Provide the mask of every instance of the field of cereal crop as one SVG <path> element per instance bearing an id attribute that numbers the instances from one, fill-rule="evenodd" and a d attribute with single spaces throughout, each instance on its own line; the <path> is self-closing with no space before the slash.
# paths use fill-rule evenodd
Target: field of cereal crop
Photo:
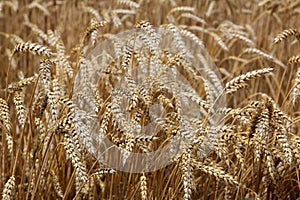
<path id="1" fill-rule="evenodd" d="M 67 0 L 1 0 L 0 8 L 0 189 L 3 200 L 14 199 L 158 199 L 180 199 L 293 200 L 300 199 L 300 179 L 299 175 L 300 159 L 300 105 L 299 101 L 300 91 L 300 0 L 280 0 L 223 0 L 100 0 L 79 1 Z"/>

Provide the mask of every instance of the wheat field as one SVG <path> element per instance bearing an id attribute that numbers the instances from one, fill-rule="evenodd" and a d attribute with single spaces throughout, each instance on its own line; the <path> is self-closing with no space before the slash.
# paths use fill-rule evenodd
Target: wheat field
<path id="1" fill-rule="evenodd" d="M 174 199 L 291 200 L 300 199 L 300 112 L 299 98 L 300 94 L 300 20 L 300 0 L 247 0 L 243 1 L 187 0 L 88 0 L 80 1 L 66 0 L 36 1 L 20 0 L 1 0 L 0 5 L 0 189 L 3 200 L 17 199 Z"/>

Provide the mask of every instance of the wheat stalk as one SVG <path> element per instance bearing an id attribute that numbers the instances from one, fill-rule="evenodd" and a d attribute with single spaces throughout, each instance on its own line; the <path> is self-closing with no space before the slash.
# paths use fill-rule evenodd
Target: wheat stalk
<path id="1" fill-rule="evenodd" d="M 117 0 L 117 3 L 121 5 L 125 5 L 135 9 L 137 9 L 141 6 L 139 4 L 134 1 L 130 0 Z"/>
<path id="2" fill-rule="evenodd" d="M 207 22 L 203 19 L 191 13 L 187 12 L 183 13 L 179 16 L 181 17 L 191 19 L 195 21 L 205 25 L 206 23 Z"/>
<path id="3" fill-rule="evenodd" d="M 147 180 L 145 175 L 142 175 L 140 178 L 140 182 L 141 198 L 142 200 L 146 200 L 148 199 L 147 190 Z"/>
<path id="4" fill-rule="evenodd" d="M 59 178 L 58 177 L 52 169 L 51 174 L 53 179 L 54 187 L 55 190 L 58 197 L 63 198 L 63 194 L 64 194 L 62 190 L 61 185 L 59 181 Z"/>
<path id="5" fill-rule="evenodd" d="M 262 75 L 267 74 L 273 71 L 273 68 L 264 68 L 262 69 L 251 71 L 241 75 L 234 78 L 230 81 L 226 83 L 225 88 L 226 93 L 232 93 L 246 86 L 246 84 L 245 82 L 255 78 L 261 77 Z"/>
<path id="6" fill-rule="evenodd" d="M 5 183 L 2 194 L 2 200 L 10 200 L 14 199 L 15 185 L 15 176 L 13 176 L 15 175 L 11 176 L 7 182 Z"/>
<path id="7" fill-rule="evenodd" d="M 195 12 L 195 8 L 186 6 L 181 6 L 174 8 L 169 11 L 167 15 L 168 16 L 169 16 L 175 12 L 190 12 L 194 13 Z"/>
<path id="8" fill-rule="evenodd" d="M 87 37 L 89 37 L 93 32 L 102 27 L 106 25 L 108 23 L 105 21 L 92 21 L 92 24 L 91 22 L 90 26 L 87 27 L 84 33 L 82 43 L 85 41 L 86 41 Z"/>
<path id="9" fill-rule="evenodd" d="M 84 11 L 89 13 L 93 15 L 93 17 L 95 17 L 97 21 L 102 21 L 102 18 L 98 11 L 94 8 L 89 6 L 87 6 L 83 4 L 83 6 L 82 6 Z"/>
<path id="10" fill-rule="evenodd" d="M 85 163 L 84 162 L 83 163 L 81 142 L 79 140 L 77 131 L 72 119 L 71 114 L 62 121 L 60 127 L 61 125 L 64 135 L 64 145 L 67 155 L 70 159 L 75 169 L 76 179 L 76 190 L 78 193 L 81 184 L 85 184 L 88 180 L 87 175 L 87 171 Z"/>
<path id="11" fill-rule="evenodd" d="M 229 51 L 229 50 L 227 46 L 219 35 L 213 32 L 201 27 L 197 26 L 189 26 L 188 29 L 190 30 L 199 31 L 207 34 L 211 36 L 223 50 L 228 51 Z"/>
<path id="12" fill-rule="evenodd" d="M 136 26 L 136 27 L 138 30 L 142 30 L 146 35 L 147 36 L 140 35 L 141 38 L 150 49 L 153 54 L 157 53 L 158 51 L 158 47 L 160 40 L 159 36 L 156 32 L 154 28 L 152 26 L 148 21 L 140 21 Z"/>
<path id="13" fill-rule="evenodd" d="M 191 38 L 195 43 L 199 45 L 199 46 L 204 48 L 203 40 L 202 42 L 196 35 L 191 32 L 187 30 L 180 30 L 180 32 L 183 36 Z"/>
<path id="14" fill-rule="evenodd" d="M 45 41 L 47 41 L 47 34 L 43 33 L 45 32 L 43 31 L 39 28 L 38 27 L 38 26 L 30 22 L 27 15 L 24 16 L 25 21 L 24 24 L 28 27 L 41 38 Z"/>
<path id="15" fill-rule="evenodd" d="M 47 47 L 39 44 L 28 42 L 24 43 L 20 43 L 16 45 L 13 52 L 30 52 L 35 55 L 36 54 L 48 57 L 53 57 L 54 55 L 54 53 Z"/>
<path id="16" fill-rule="evenodd" d="M 191 199 L 192 190 L 195 186 L 193 172 L 193 167 L 191 164 L 191 149 L 187 148 L 186 148 L 181 158 L 180 167 L 182 171 L 182 175 L 184 191 L 184 199 L 186 200 Z"/>
<path id="17" fill-rule="evenodd" d="M 20 127 L 23 127 L 26 121 L 26 113 L 27 115 L 26 106 L 25 108 L 23 100 L 24 98 L 24 92 L 22 91 L 16 91 L 14 95 L 14 99 L 13 100 L 16 107 L 18 120 L 20 125 L 22 126 Z"/>
<path id="18" fill-rule="evenodd" d="M 51 72 L 51 67 L 53 63 L 49 60 L 47 59 L 45 59 L 40 62 L 40 70 L 39 68 L 41 80 L 43 84 L 42 85 L 45 91 L 45 94 L 48 94 L 50 90 Z"/>
<path id="19" fill-rule="evenodd" d="M 281 61 L 277 59 L 273 56 L 262 51 L 256 48 L 255 48 L 251 47 L 253 48 L 248 48 L 243 51 L 243 55 L 245 53 L 251 54 L 255 54 L 265 58 L 273 62 L 278 65 L 284 69 L 286 68 L 286 64 L 285 66 Z"/>
<path id="20" fill-rule="evenodd" d="M 26 78 L 23 79 L 17 82 L 14 82 L 8 85 L 8 90 L 11 92 L 20 90 L 24 87 L 29 85 L 33 83 L 37 80 L 37 76 L 36 75 Z"/>
<path id="21" fill-rule="evenodd" d="M 4 99 L 0 98 L 0 121 L 2 122 L 6 129 L 7 133 L 11 133 L 10 132 L 12 128 L 11 120 L 10 115 L 9 108 L 7 103 Z"/>
<path id="22" fill-rule="evenodd" d="M 11 135 L 7 135 L 6 138 L 7 148 L 10 155 L 12 155 L 13 151 L 13 145 L 14 147 L 13 143 L 14 145 L 13 138 Z"/>
<path id="23" fill-rule="evenodd" d="M 61 39 L 61 38 L 60 34 L 55 31 L 49 30 L 47 32 L 47 36 L 46 40 L 51 47 L 55 47 L 57 44 Z M 56 50 L 58 54 L 60 51 L 60 49 L 58 48 Z"/>
<path id="24" fill-rule="evenodd" d="M 200 169 L 202 171 L 215 177 L 218 181 L 221 180 L 226 181 L 224 182 L 229 183 L 235 185 L 240 185 L 238 181 L 231 175 L 227 173 L 215 164 L 213 163 L 209 163 L 209 160 L 207 163 L 203 163 L 193 160 L 193 164 L 195 165 L 196 169 Z"/>
<path id="25" fill-rule="evenodd" d="M 236 38 L 244 42 L 249 46 L 255 46 L 255 44 L 252 40 L 245 36 L 238 33 L 230 33 L 229 36 L 233 38 Z"/>
<path id="26" fill-rule="evenodd" d="M 281 42 L 287 38 L 291 36 L 295 36 L 299 42 L 300 38 L 300 34 L 298 30 L 297 29 L 289 28 L 291 29 L 287 29 L 283 31 L 274 38 L 273 43 L 276 44 L 280 42 Z"/>

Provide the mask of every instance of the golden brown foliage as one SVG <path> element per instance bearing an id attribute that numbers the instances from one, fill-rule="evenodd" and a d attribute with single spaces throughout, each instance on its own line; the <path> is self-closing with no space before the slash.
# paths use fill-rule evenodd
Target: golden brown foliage
<path id="1" fill-rule="evenodd" d="M 296 199 L 300 197 L 299 179 L 300 149 L 300 127 L 298 98 L 300 93 L 300 58 L 297 46 L 300 40 L 299 15 L 300 1 L 276 0 L 257 1 L 161 0 L 147 1 L 143 0 L 63 1 L 19 1 L 14 0 L 0 2 L 0 144 L 0 189 L 3 199 L 245 199 Z M 97 144 L 101 143 L 104 137 L 123 151 L 120 160 L 125 165 L 131 153 L 148 153 L 164 147 L 179 139 L 182 143 L 171 147 L 172 151 L 180 150 L 169 165 L 153 171 L 140 174 L 115 169 L 103 165 Z M 157 123 L 158 132 L 153 135 L 139 135 L 152 120 Z M 89 132 L 93 117 L 99 122 L 96 137 Z M 150 110 L 155 106 L 163 107 L 164 112 L 157 114 Z M 76 91 L 77 77 L 82 79 L 81 91 Z M 82 112 L 80 106 L 91 108 L 92 112 Z M 288 41 L 288 37 L 294 37 L 296 41 Z M 100 48 L 99 54 L 92 54 Z"/>

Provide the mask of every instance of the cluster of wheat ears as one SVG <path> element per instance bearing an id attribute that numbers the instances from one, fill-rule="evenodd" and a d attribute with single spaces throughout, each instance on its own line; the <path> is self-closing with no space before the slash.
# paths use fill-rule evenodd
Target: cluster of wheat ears
<path id="1" fill-rule="evenodd" d="M 0 4 L 0 111 L 0 190 L 4 199 L 212 199 L 298 199 L 300 195 L 300 179 L 299 175 L 300 159 L 299 100 L 300 90 L 300 57 L 297 53 L 300 40 L 299 24 L 300 1 L 280 0 L 215 1 L 211 0 L 125 0 L 81 1 L 53 0 L 49 1 L 3 0 Z M 153 163 L 159 165 L 169 159 L 169 163 L 154 170 L 149 169 L 147 163 L 134 163 L 136 169 L 145 169 L 141 172 L 121 170 L 105 163 L 113 161 L 128 164 L 130 153 L 145 154 L 169 147 Z M 103 144 L 104 137 L 122 152 L 120 157 L 115 152 L 108 153 L 110 148 Z M 136 134 L 147 128 L 154 121 L 156 125 L 150 134 Z M 151 111 L 156 105 L 163 109 L 156 112 Z M 168 157 L 170 152 L 177 152 L 172 158 Z"/>

